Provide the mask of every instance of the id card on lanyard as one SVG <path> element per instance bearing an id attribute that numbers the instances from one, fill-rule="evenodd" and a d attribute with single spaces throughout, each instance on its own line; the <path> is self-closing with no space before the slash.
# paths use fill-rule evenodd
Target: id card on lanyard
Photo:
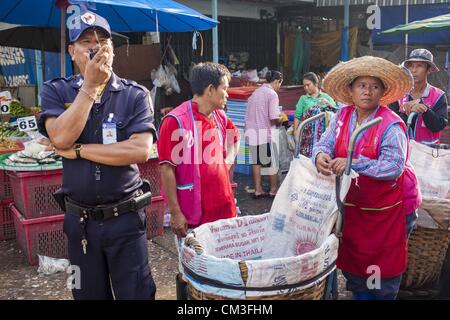
<path id="1" fill-rule="evenodd" d="M 103 144 L 109 144 L 116 143 L 117 141 L 117 129 L 116 124 L 113 120 L 114 114 L 110 113 L 106 122 L 103 122 L 102 126 L 102 130 Z"/>

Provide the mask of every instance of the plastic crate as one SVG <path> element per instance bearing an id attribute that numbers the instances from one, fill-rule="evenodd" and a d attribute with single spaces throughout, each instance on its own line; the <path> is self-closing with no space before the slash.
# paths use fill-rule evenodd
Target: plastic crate
<path id="1" fill-rule="evenodd" d="M 5 170 L 0 170 L 0 199 L 7 199 L 12 198 L 12 190 L 9 176 L 7 171 Z"/>
<path id="2" fill-rule="evenodd" d="M 12 216 L 13 216 L 16 233 L 16 238 L 19 246 L 24 252 L 30 265 L 38 265 L 38 254 L 55 258 L 68 258 L 67 240 L 63 230 L 64 215 L 60 215 L 44 217 L 32 219 L 25 219 L 18 209 L 14 206 L 10 206 Z"/>
<path id="3" fill-rule="evenodd" d="M 22 214 L 27 219 L 37 218 L 47 216 L 63 214 L 62 210 L 54 199 L 52 194 L 62 186 L 62 170 L 49 170 L 47 171 L 25 172 L 9 172 L 15 205 Z"/>
<path id="4" fill-rule="evenodd" d="M 147 240 L 157 236 L 162 236 L 164 233 L 164 202 L 162 196 L 155 196 L 157 197 L 152 197 L 152 201 L 151 205 L 146 207 L 145 209 L 147 221 L 146 220 L 147 226 Z"/>
<path id="5" fill-rule="evenodd" d="M 247 175 L 251 175 L 252 173 L 252 166 L 249 164 L 235 164 L 234 171 L 235 173 L 239 173 Z"/>
<path id="6" fill-rule="evenodd" d="M 141 176 L 143 179 L 147 179 L 150 183 L 151 188 L 151 192 L 153 196 L 157 196 L 160 195 L 161 185 L 161 180 L 159 164 L 159 159 L 157 158 L 152 158 L 154 159 L 149 159 L 146 163 L 138 164 L 139 169 Z"/>
<path id="7" fill-rule="evenodd" d="M 10 207 L 11 203 L 13 203 L 13 199 L 3 199 L 5 200 L 0 200 L 0 241 L 14 239 L 15 237 L 15 232 L 14 223 L 9 206 Z"/>

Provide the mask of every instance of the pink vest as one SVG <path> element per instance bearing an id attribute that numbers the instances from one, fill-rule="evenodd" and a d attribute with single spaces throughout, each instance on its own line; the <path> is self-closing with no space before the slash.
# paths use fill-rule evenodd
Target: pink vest
<path id="1" fill-rule="evenodd" d="M 405 165 L 403 174 L 403 205 L 405 214 L 410 214 L 420 206 L 422 200 L 418 182 L 414 169 L 409 160 L 409 147 L 408 145 Z M 380 146 L 382 137 L 387 128 L 395 123 L 399 123 L 406 134 L 406 127 L 402 119 L 388 108 L 384 107 L 380 107 L 377 112 L 376 117 L 381 116 L 383 119 L 382 123 L 376 126 L 377 130 L 375 132 L 374 128 L 368 129 L 366 133 L 363 133 L 363 136 L 367 136 L 370 132 L 375 135 L 373 139 L 375 149 L 374 152 L 375 158 L 378 158 L 380 154 Z M 354 106 L 348 106 L 343 108 L 339 115 L 339 120 L 343 122 L 343 119 L 350 119 L 351 113 L 354 112 Z M 361 147 L 361 143 L 358 142 L 355 149 L 355 155 L 364 151 L 357 149 Z M 367 145 L 363 148 L 367 148 Z"/>
<path id="2" fill-rule="evenodd" d="M 426 127 L 423 121 L 423 116 L 424 115 L 420 114 L 416 122 L 414 130 L 414 135 L 413 139 L 418 142 L 425 142 L 439 144 L 440 138 L 440 132 L 433 132 Z M 429 92 L 428 96 L 423 98 L 423 102 L 427 105 L 432 109 L 444 93 L 443 91 L 436 87 L 429 85 Z M 399 102 L 400 107 L 404 105 L 409 99 L 409 95 L 404 96 Z"/>
<path id="3" fill-rule="evenodd" d="M 202 158 L 202 151 L 199 147 L 202 136 L 201 123 L 195 123 L 193 110 L 191 101 L 186 101 L 169 113 L 166 117 L 174 117 L 177 121 L 180 127 L 179 132 L 172 136 L 172 139 L 177 139 L 182 136 L 181 145 L 183 152 L 183 158 L 178 163 L 175 171 L 176 175 L 176 179 L 177 197 L 181 210 L 185 216 L 190 226 L 196 226 L 200 224 L 202 215 L 201 196 L 201 192 L 200 161 L 204 161 Z M 223 110 L 215 110 L 212 114 L 220 131 L 219 138 L 223 148 L 224 158 L 226 157 L 226 148 L 225 144 L 227 117 Z"/>

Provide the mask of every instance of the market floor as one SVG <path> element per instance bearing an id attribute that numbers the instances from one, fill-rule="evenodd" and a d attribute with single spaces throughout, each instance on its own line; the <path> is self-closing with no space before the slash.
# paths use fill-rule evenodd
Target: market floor
<path id="1" fill-rule="evenodd" d="M 72 299 L 71 293 L 66 286 L 67 274 L 59 273 L 48 276 L 38 275 L 36 266 L 29 266 L 24 254 L 19 248 L 15 240 L 0 241 L 0 300 L 12 299 L 17 300 L 29 299 L 56 300 Z M 165 228 L 164 236 L 154 238 L 150 240 L 148 248 L 152 271 L 157 287 L 156 298 L 160 300 L 167 299 L 176 299 L 175 278 L 178 266 L 176 249 L 174 243 L 174 237 L 169 228 Z M 236 197 L 238 206 L 243 215 L 254 215 L 269 212 L 273 199 L 265 198 L 256 200 L 252 198 L 252 194 L 246 193 L 246 187 L 253 187 L 251 176 L 241 175 L 235 175 L 235 180 L 238 184 Z M 349 299 L 349 294 L 345 289 L 345 281 L 340 274 L 339 279 L 339 299 Z M 266 189 L 269 186 L 265 184 Z"/>
<path id="2" fill-rule="evenodd" d="M 0 241 L 0 300 L 22 300 L 26 299 L 59 300 L 72 299 L 71 291 L 66 288 L 67 273 L 59 273 L 48 276 L 38 274 L 37 270 L 37 266 L 29 266 L 25 256 L 19 248 L 16 241 L 12 240 L 8 241 Z M 173 236 L 169 230 L 164 237 L 160 237 L 150 240 L 148 248 L 152 271 L 157 287 L 156 299 L 175 299 L 175 276 L 177 268 L 177 258 L 175 248 L 173 244 Z"/>

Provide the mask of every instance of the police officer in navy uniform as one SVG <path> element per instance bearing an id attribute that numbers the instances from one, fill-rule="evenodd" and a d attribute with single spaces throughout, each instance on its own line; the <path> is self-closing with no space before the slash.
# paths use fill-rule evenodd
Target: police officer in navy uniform
<path id="1" fill-rule="evenodd" d="M 74 277 L 80 276 L 80 286 L 75 286 L 72 292 L 75 299 L 154 299 L 156 289 L 149 266 L 147 246 L 145 214 L 143 210 L 150 198 L 147 185 L 141 180 L 136 163 L 148 161 L 152 144 L 156 137 L 153 121 L 153 108 L 148 90 L 134 82 L 120 78 L 112 72 L 113 52 L 110 26 L 104 18 L 92 12 L 87 11 L 80 14 L 79 21 L 69 28 L 69 53 L 81 73 L 67 79 L 59 78 L 45 83 L 41 94 L 43 113 L 39 120 L 40 131 L 49 137 L 54 150 L 63 157 L 63 184 L 58 199 L 65 210 L 64 231 L 67 236 L 70 263 L 80 268 L 80 274 L 74 273 Z"/>

